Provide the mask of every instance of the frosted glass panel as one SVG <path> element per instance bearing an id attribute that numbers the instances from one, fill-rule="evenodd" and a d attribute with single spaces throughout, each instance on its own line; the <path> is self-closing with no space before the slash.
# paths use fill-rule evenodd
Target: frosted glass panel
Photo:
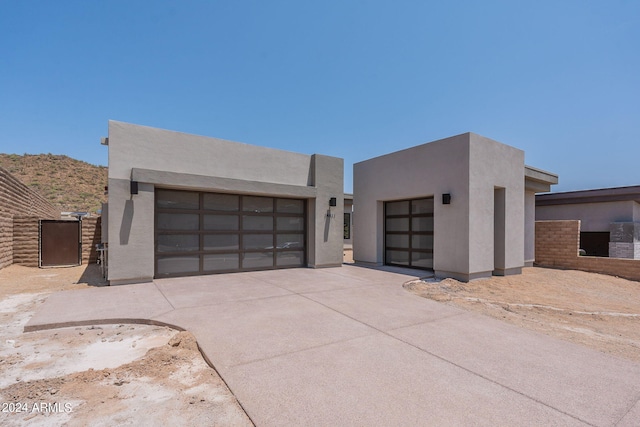
<path id="1" fill-rule="evenodd" d="M 277 230 L 282 231 L 304 231 L 304 219 L 301 217 L 277 217 Z"/>
<path id="2" fill-rule="evenodd" d="M 433 268 L 433 254 L 429 253 L 412 252 L 412 266 L 416 267 L 425 268 Z"/>
<path id="3" fill-rule="evenodd" d="M 158 235 L 158 252 L 167 252 L 190 251 L 195 251 L 199 250 L 199 237 L 196 233 L 195 235 Z"/>
<path id="4" fill-rule="evenodd" d="M 183 214 L 163 213 L 159 213 L 157 217 L 158 222 L 157 227 L 160 230 L 198 230 L 199 226 L 199 215 L 195 214 Z"/>
<path id="5" fill-rule="evenodd" d="M 416 218 L 412 218 L 412 231 L 416 232 L 425 231 L 433 231 L 434 228 L 433 219 L 432 217 L 418 217 Z"/>
<path id="6" fill-rule="evenodd" d="M 273 249 L 273 234 L 245 234 L 243 237 L 243 247 L 245 250 L 250 249 Z"/>
<path id="7" fill-rule="evenodd" d="M 157 260 L 157 271 L 159 274 L 174 273 L 184 273 L 199 272 L 199 256 L 183 256 L 179 257 L 159 257 Z"/>
<path id="8" fill-rule="evenodd" d="M 406 265 L 410 264 L 409 263 L 409 252 L 388 250 L 386 253 L 386 263 Z"/>
<path id="9" fill-rule="evenodd" d="M 282 199 L 277 199 L 276 202 L 277 212 L 286 213 L 297 213 L 302 214 L 304 211 L 304 200 Z"/>
<path id="10" fill-rule="evenodd" d="M 243 230 L 253 230 L 268 231 L 273 230 L 273 216 L 249 216 L 245 215 L 243 218 Z"/>
<path id="11" fill-rule="evenodd" d="M 278 252 L 276 256 L 276 260 L 277 266 L 302 266 L 304 262 L 304 252 L 300 251 L 294 251 L 290 252 L 288 251 L 286 252 Z"/>
<path id="12" fill-rule="evenodd" d="M 386 202 L 386 215 L 409 215 L 409 201 L 401 201 L 399 202 Z"/>
<path id="13" fill-rule="evenodd" d="M 412 247 L 415 249 L 433 249 L 433 236 L 431 235 L 413 235 L 412 238 Z"/>
<path id="14" fill-rule="evenodd" d="M 242 267 L 245 268 L 271 267 L 273 266 L 273 252 L 263 252 L 261 253 L 245 253 L 243 256 L 243 263 Z"/>
<path id="15" fill-rule="evenodd" d="M 156 203 L 159 208 L 176 209 L 191 209 L 195 210 L 199 209 L 199 193 L 194 192 L 163 190 L 158 190 L 156 193 Z"/>
<path id="16" fill-rule="evenodd" d="M 239 249 L 239 240 L 238 235 L 234 234 L 226 235 L 228 234 L 222 234 L 218 235 L 204 235 L 204 250 L 235 250 Z"/>
<path id="17" fill-rule="evenodd" d="M 404 231 L 409 232 L 409 218 L 386 218 L 386 231 Z"/>
<path id="18" fill-rule="evenodd" d="M 304 234 L 277 234 L 277 248 L 304 248 Z"/>
<path id="19" fill-rule="evenodd" d="M 203 256 L 203 271 L 229 270 L 235 270 L 239 268 L 239 254 L 209 254 Z"/>
<path id="20" fill-rule="evenodd" d="M 271 198 L 260 197 L 248 196 L 243 196 L 243 211 L 252 212 L 273 212 L 273 199 Z"/>
<path id="21" fill-rule="evenodd" d="M 411 201 L 412 214 L 419 214 L 434 213 L 434 198 L 429 198 L 427 199 L 423 199 L 415 200 Z"/>
<path id="22" fill-rule="evenodd" d="M 409 236 L 404 234 L 402 235 L 388 235 L 390 234 L 386 235 L 386 247 L 408 248 L 409 246 Z"/>
<path id="23" fill-rule="evenodd" d="M 204 193 L 204 209 L 207 210 L 232 211 L 239 211 L 239 196 L 235 195 L 222 194 L 218 194 Z"/>
<path id="24" fill-rule="evenodd" d="M 231 231 L 238 230 L 239 224 L 239 217 L 236 215 L 204 215 L 204 230 L 226 230 Z"/>

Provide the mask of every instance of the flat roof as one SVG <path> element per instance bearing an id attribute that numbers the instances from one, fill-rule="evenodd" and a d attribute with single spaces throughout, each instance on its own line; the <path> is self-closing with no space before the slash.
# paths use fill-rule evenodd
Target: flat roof
<path id="1" fill-rule="evenodd" d="M 541 194 L 536 195 L 536 206 L 543 206 L 569 204 L 596 203 L 626 201 L 635 201 L 640 203 L 640 185 L 631 186 L 607 188 L 564 192 Z"/>

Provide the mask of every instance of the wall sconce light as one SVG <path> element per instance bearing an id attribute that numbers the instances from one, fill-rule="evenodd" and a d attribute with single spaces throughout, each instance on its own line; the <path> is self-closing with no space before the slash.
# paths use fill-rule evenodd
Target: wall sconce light
<path id="1" fill-rule="evenodd" d="M 337 206 L 337 198 L 335 197 L 331 197 L 329 201 L 329 206 L 333 207 Z"/>
<path id="2" fill-rule="evenodd" d="M 135 181 L 131 180 L 130 183 L 130 193 L 131 195 L 135 195 L 138 194 L 138 181 Z"/>
<path id="3" fill-rule="evenodd" d="M 451 194 L 447 193 L 443 194 L 442 195 L 442 204 L 447 205 L 451 203 Z"/>

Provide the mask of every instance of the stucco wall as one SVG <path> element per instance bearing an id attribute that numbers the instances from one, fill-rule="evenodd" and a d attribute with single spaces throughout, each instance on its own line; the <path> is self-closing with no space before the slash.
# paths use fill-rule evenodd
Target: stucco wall
<path id="1" fill-rule="evenodd" d="M 214 138 L 183 133 L 109 120 L 109 179 L 131 179 L 131 167 L 206 176 L 216 176 L 249 181 L 266 182 L 295 185 L 310 185 L 312 179 L 311 172 L 311 156 Z"/>
<path id="2" fill-rule="evenodd" d="M 590 232 L 608 232 L 610 223 L 615 222 L 640 222 L 640 218 L 636 215 L 640 210 L 638 209 L 639 203 L 632 201 L 622 201 L 618 202 L 611 202 L 589 203 L 557 205 L 539 206 L 536 207 L 536 220 L 542 221 L 549 220 L 581 220 L 581 231 Z"/>
<path id="3" fill-rule="evenodd" d="M 470 205 L 469 216 L 470 231 L 469 236 L 470 247 L 469 256 L 469 269 L 472 273 L 493 271 L 500 274 L 523 267 L 524 263 L 524 151 L 475 134 L 470 134 L 470 154 L 469 201 Z M 494 239 L 494 196 L 496 187 L 504 188 L 505 194 L 504 237 L 504 244 L 497 248 Z M 494 252 L 501 251 L 500 255 Z"/>
<path id="4" fill-rule="evenodd" d="M 617 276 L 640 281 L 640 260 L 614 258 L 578 256 L 581 225 L 580 220 L 560 220 L 556 221 L 536 221 L 536 264 L 540 266 L 587 271 Z"/>
<path id="5" fill-rule="evenodd" d="M 109 121 L 109 204 L 108 208 L 109 278 L 112 284 L 138 282 L 151 280 L 154 274 L 154 191 L 156 186 L 170 188 L 302 198 L 308 200 L 308 265 L 314 267 L 342 265 L 343 159 L 318 155 L 307 155 L 278 150 L 119 122 Z M 130 178 L 139 181 L 138 194 L 130 195 Z M 330 196 L 338 198 L 338 206 L 331 208 L 331 215 L 327 216 Z"/>
<path id="6" fill-rule="evenodd" d="M 466 280 L 489 275 L 493 272 L 509 274 L 518 271 L 524 264 L 524 155 L 522 151 L 472 133 L 466 133 L 375 158 L 354 165 L 354 205 L 358 209 L 353 219 L 357 234 L 354 240 L 354 261 L 381 264 L 384 260 L 384 246 L 383 205 L 385 201 L 434 196 L 434 269 L 438 275 L 456 277 Z M 494 246 L 494 196 L 496 187 L 505 188 L 504 243 L 500 260 L 496 266 Z M 441 196 L 444 192 L 452 195 L 451 205 L 443 205 Z"/>
<path id="7" fill-rule="evenodd" d="M 353 241 L 354 261 L 359 262 L 381 264 L 384 260 L 384 201 L 398 200 L 434 196 L 434 266 L 439 269 L 450 271 L 468 271 L 469 266 L 466 254 L 469 248 L 468 234 L 469 230 L 469 140 L 467 133 L 367 160 L 354 164 L 354 229 L 356 234 Z M 452 193 L 452 202 L 448 205 L 442 205 L 441 193 Z"/>
<path id="8" fill-rule="evenodd" d="M 43 219 L 54 219 L 59 218 L 60 212 L 50 203 L 44 198 L 24 184 L 6 170 L 0 167 L 0 268 L 6 267 L 14 262 L 13 248 L 14 246 L 14 216 L 34 216 Z M 20 221 L 16 226 L 20 229 Z"/>

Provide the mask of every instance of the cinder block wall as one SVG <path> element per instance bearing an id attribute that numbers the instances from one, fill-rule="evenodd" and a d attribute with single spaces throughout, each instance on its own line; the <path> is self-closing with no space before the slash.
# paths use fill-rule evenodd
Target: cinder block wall
<path id="1" fill-rule="evenodd" d="M 102 217 L 95 217 L 91 218 L 86 218 L 82 220 L 82 264 L 94 263 L 97 261 L 98 253 L 97 255 L 96 244 L 101 242 L 101 222 Z"/>
<path id="2" fill-rule="evenodd" d="M 14 216 L 13 223 L 13 263 L 31 267 L 38 267 L 39 263 L 39 217 L 35 216 Z"/>
<path id="3" fill-rule="evenodd" d="M 580 220 L 568 221 L 535 221 L 535 263 L 541 265 L 555 267 L 565 267 L 569 265 L 578 257 L 580 233 Z"/>
<path id="4" fill-rule="evenodd" d="M 536 246 L 536 259 L 535 264 L 541 266 L 579 270 L 617 276 L 640 281 L 640 260 L 614 258 L 578 256 L 580 229 L 580 221 L 570 220 L 559 220 L 557 221 L 536 221 Z"/>
<path id="5" fill-rule="evenodd" d="M 43 219 L 54 219 L 59 218 L 60 212 L 50 203 L 43 197 L 25 185 L 12 175 L 6 170 L 0 167 L 0 268 L 3 268 L 13 263 L 14 259 L 13 249 L 14 245 L 14 216 L 36 216 Z"/>
<path id="6" fill-rule="evenodd" d="M 610 224 L 610 233 L 609 256 L 615 258 L 640 259 L 640 223 L 630 222 L 615 222 Z"/>
<path id="7" fill-rule="evenodd" d="M 39 266 L 39 223 L 40 217 L 28 216 L 14 216 L 13 244 L 13 263 L 36 268 Z M 100 243 L 101 237 L 101 217 L 83 218 L 81 231 L 82 235 L 82 264 L 96 263 L 97 259 L 97 255 L 96 244 Z"/>

